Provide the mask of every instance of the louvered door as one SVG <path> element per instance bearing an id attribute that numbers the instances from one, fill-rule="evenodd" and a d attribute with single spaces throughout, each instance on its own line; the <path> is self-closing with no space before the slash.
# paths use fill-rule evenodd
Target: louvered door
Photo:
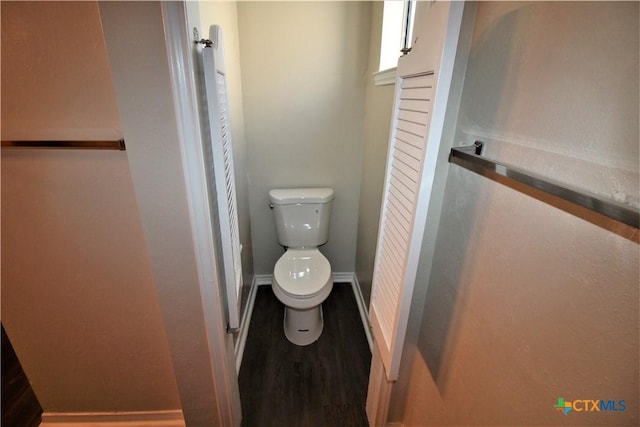
<path id="1" fill-rule="evenodd" d="M 205 95 L 207 100 L 205 108 L 208 118 L 208 126 L 204 126 L 205 130 L 205 158 L 208 162 L 209 176 L 213 178 L 215 190 L 215 206 L 217 206 L 217 221 L 212 222 L 219 225 L 218 233 L 221 245 L 223 270 L 223 279 L 226 291 L 229 329 L 236 330 L 240 325 L 240 300 L 242 281 L 241 252 L 239 235 L 231 131 L 229 119 L 222 42 L 222 33 L 220 27 L 211 25 L 210 36 L 213 44 L 203 49 L 202 60 Z"/>
<path id="2" fill-rule="evenodd" d="M 426 222 L 440 147 L 464 5 L 460 2 L 420 2 L 416 14 L 419 38 L 411 53 L 398 61 L 394 112 L 387 163 L 386 176 L 375 261 L 369 312 L 375 341 L 384 366 L 387 380 L 397 380 L 407 326 Z"/>
<path id="3" fill-rule="evenodd" d="M 378 345 L 387 351 L 380 351 L 384 359 L 391 360 L 391 350 L 395 347 L 402 295 L 407 277 L 407 263 L 409 256 L 418 197 L 425 154 L 426 138 L 431 111 L 434 73 L 400 79 L 400 87 L 392 134 L 392 140 L 387 171 L 387 180 L 381 217 L 373 279 L 373 290 L 371 300 L 371 318 L 376 340 L 384 340 Z"/>

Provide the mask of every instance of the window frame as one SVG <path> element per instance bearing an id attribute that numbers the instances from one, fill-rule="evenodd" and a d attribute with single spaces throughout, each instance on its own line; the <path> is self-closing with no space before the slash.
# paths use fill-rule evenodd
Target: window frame
<path id="1" fill-rule="evenodd" d="M 392 23 L 393 27 L 391 28 L 394 39 L 399 36 L 399 53 L 398 58 L 407 54 L 411 51 L 413 32 L 415 17 L 415 0 L 402 0 L 403 4 L 403 12 L 400 22 Z M 373 74 L 375 86 L 395 84 L 396 66 L 386 68 L 383 64 L 384 58 L 388 58 L 390 50 L 394 43 L 385 43 L 385 34 L 389 37 L 389 33 L 383 30 L 381 34 L 380 47 L 379 70 Z M 385 24 L 385 9 L 387 12 L 387 18 L 391 10 L 385 8 L 387 4 L 399 2 L 401 0 L 385 0 L 383 8 L 383 27 L 388 24 L 388 20 Z"/>

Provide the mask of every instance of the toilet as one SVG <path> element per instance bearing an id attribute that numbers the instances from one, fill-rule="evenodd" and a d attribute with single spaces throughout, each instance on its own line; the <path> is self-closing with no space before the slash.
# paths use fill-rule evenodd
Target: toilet
<path id="1" fill-rule="evenodd" d="M 323 328 L 322 302 L 329 296 L 333 286 L 331 265 L 317 247 L 328 242 L 330 213 L 334 193 L 332 188 L 296 188 L 294 189 L 274 189 L 269 192 L 270 206 L 273 210 L 278 243 L 285 247 L 286 251 L 275 264 L 272 283 L 272 289 L 275 295 L 285 306 L 283 326 L 285 335 L 291 343 L 301 346 L 308 345 L 316 341 L 321 335 Z"/>

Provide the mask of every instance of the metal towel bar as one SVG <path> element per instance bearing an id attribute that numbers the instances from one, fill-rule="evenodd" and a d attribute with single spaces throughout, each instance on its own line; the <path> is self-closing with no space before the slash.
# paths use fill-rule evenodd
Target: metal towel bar
<path id="1" fill-rule="evenodd" d="M 449 157 L 449 162 L 453 163 L 484 176 L 491 178 L 496 175 L 508 178 L 542 191 L 620 222 L 636 228 L 640 228 L 640 211 L 630 206 L 580 190 L 573 189 L 568 186 L 537 175 L 511 165 L 498 162 L 481 156 L 483 142 L 477 140 L 472 146 L 452 148 Z"/>
<path id="2" fill-rule="evenodd" d="M 114 150 L 125 151 L 126 149 L 124 138 L 119 140 L 105 140 L 83 141 L 53 141 L 49 140 L 29 141 L 20 140 L 18 141 L 5 141 L 3 140 L 1 144 L 2 148 L 34 148 L 57 149 L 81 149 Z"/>

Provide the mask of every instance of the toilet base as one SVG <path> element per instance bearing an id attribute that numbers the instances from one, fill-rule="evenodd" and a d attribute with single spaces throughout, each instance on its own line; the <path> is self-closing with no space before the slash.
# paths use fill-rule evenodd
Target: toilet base
<path id="1" fill-rule="evenodd" d="M 317 306 L 309 309 L 301 310 L 285 306 L 284 320 L 283 323 L 285 336 L 290 342 L 299 346 L 305 346 L 311 344 L 317 340 L 322 333 L 323 327 L 323 320 L 322 305 Z"/>

